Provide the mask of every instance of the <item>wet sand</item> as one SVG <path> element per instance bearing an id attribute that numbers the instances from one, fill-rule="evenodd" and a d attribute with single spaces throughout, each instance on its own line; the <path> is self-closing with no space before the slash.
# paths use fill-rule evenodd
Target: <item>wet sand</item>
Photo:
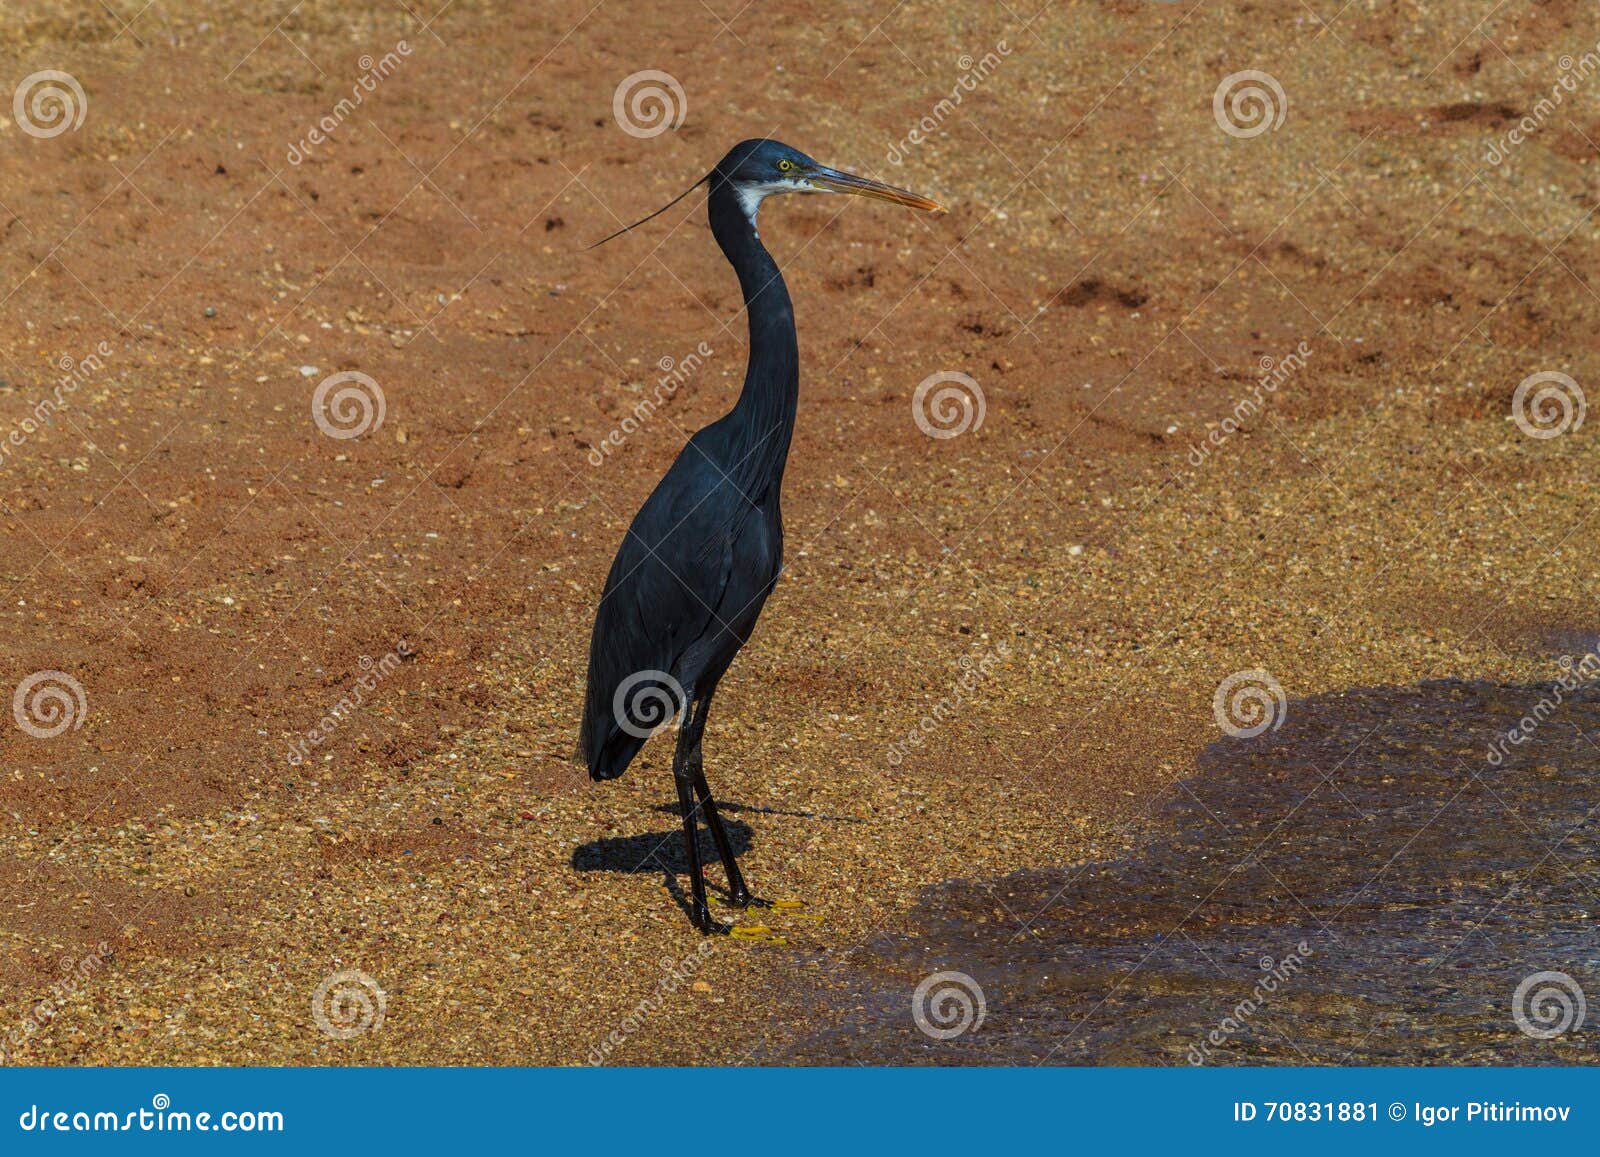
<path id="1" fill-rule="evenodd" d="M 796 0 L 711 15 L 703 5 L 516 7 L 460 0 L 430 19 L 389 3 L 295 8 L 160 3 L 120 24 L 100 6 L 38 3 L 0 24 L 6 91 L 45 68 L 77 77 L 88 105 L 80 128 L 40 138 L 0 115 L 0 659 L 6 697 L 31 673 L 67 672 L 85 693 L 75 726 L 51 738 L 0 728 L 0 1016 L 9 1058 L 29 1063 L 584 1063 L 608 1039 L 616 1062 L 732 1062 L 787 1055 L 876 991 L 869 980 L 810 1008 L 814 982 L 880 936 L 913 930 L 928 885 L 1113 860 L 1137 847 L 1217 729 L 1212 693 L 1232 673 L 1266 669 L 1293 699 L 1449 676 L 1526 686 L 1556 677 L 1547 632 L 1594 629 L 1593 426 L 1532 438 L 1510 420 L 1517 385 L 1538 372 L 1597 380 L 1594 117 L 1566 103 L 1498 165 L 1484 156 L 1599 37 L 1576 0 L 1490 14 L 1462 0 L 1411 9 L 1061 2 L 1030 21 L 982 5 L 827 10 Z M 582 246 L 677 194 L 735 140 L 762 132 L 950 204 L 939 220 L 823 197 L 770 202 L 761 225 L 795 296 L 804 364 L 801 413 L 785 490 L 790 569 L 719 695 L 706 755 L 759 891 L 809 901 L 778 945 L 720 940 L 704 958 L 678 907 L 668 743 L 658 740 L 623 782 L 591 786 L 570 762 L 592 604 L 627 520 L 690 433 L 729 406 L 744 364 L 737 291 L 691 199 L 640 233 L 589 254 Z M 968 373 L 984 391 L 984 422 L 953 438 L 926 437 L 911 412 L 917 383 L 942 370 Z M 350 440 L 327 436 L 311 417 L 312 390 L 338 372 L 367 374 L 384 392 L 383 425 Z M 645 68 L 672 73 L 688 100 L 679 129 L 640 139 L 612 117 L 618 83 Z M 1247 138 L 1219 128 L 1212 100 L 1225 77 L 1253 68 L 1273 75 L 1287 98 L 1279 127 Z M 341 1040 L 312 1015 L 319 984 L 353 969 L 383 990 L 383 1023 Z M 291 152 L 402 39 L 411 50 L 322 144 Z M 712 351 L 613 452 L 592 455 L 701 343 Z M 1003 39 L 1009 52 L 918 145 L 907 136 Z M 8 439 L 65 378 L 68 405 L 14 446 Z"/>
<path id="2" fill-rule="evenodd" d="M 1161 812 L 1149 843 L 1122 859 L 929 889 L 903 933 L 877 938 L 833 972 L 811 1003 L 838 1008 L 837 990 L 872 994 L 836 1024 L 773 1059 L 876 1064 L 1582 1064 L 1597 1059 L 1581 1028 L 1596 963 L 1592 918 L 1599 882 L 1595 825 L 1600 696 L 1591 670 L 1568 686 L 1507 687 L 1450 681 L 1336 693 L 1286 705 L 1277 728 L 1210 746 Z"/>

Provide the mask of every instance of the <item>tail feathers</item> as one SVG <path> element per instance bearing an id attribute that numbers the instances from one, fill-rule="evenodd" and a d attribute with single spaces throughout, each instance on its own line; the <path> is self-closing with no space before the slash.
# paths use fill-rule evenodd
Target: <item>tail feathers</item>
<path id="1" fill-rule="evenodd" d="M 627 733 L 608 720 L 602 720 L 597 727 L 585 727 L 580 737 L 576 754 L 577 760 L 585 765 L 591 778 L 597 782 L 621 777 L 646 740 Z"/>

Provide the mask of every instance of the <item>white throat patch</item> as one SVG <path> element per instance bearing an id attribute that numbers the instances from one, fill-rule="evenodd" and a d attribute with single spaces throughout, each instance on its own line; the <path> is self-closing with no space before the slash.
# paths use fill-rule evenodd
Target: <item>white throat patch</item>
<path id="1" fill-rule="evenodd" d="M 742 209 L 758 237 L 757 216 L 761 203 L 769 196 L 776 193 L 802 193 L 820 191 L 799 179 L 777 181 L 758 184 L 740 184 L 734 188 Z"/>

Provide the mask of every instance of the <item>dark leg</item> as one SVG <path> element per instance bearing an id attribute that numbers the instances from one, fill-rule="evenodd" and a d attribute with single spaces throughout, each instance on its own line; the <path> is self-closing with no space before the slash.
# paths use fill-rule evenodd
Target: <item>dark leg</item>
<path id="1" fill-rule="evenodd" d="M 714 920 L 710 914 L 698 843 L 691 754 L 698 751 L 700 728 L 697 724 L 703 724 L 703 711 L 697 711 L 692 701 L 688 706 L 679 735 L 673 766 L 674 777 L 683 818 L 692 896 L 692 920 L 701 931 L 708 934 L 727 931 L 726 926 Z"/>
<path id="2" fill-rule="evenodd" d="M 735 907 L 766 906 L 765 902 L 752 897 L 740 870 L 724 825 L 704 774 L 701 741 L 711 698 L 709 692 L 697 703 L 693 734 L 693 746 L 689 755 L 689 763 L 694 789 L 699 798 L 728 879 L 730 903 Z"/>

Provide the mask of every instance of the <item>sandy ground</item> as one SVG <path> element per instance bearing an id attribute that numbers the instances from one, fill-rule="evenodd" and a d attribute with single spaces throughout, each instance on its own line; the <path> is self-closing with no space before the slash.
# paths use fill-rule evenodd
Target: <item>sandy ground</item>
<path id="1" fill-rule="evenodd" d="M 1212 693 L 1231 672 L 1265 669 L 1290 696 L 1440 675 L 1548 679 L 1564 639 L 1593 624 L 1593 426 L 1531 438 L 1511 418 L 1517 384 L 1539 372 L 1594 384 L 1600 74 L 1579 79 L 1499 164 L 1485 155 L 1600 42 L 1595 14 L 1576 0 L 1526 4 L 1059 0 L 1039 10 L 985 4 L 325 2 L 254 4 L 6 3 L 0 17 L 1 96 L 47 69 L 71 74 L 82 122 L 55 135 L 0 117 L 0 691 L 54 671 L 72 721 L 0 727 L 0 1045 L 21 1063 L 583 1063 L 614 1032 L 609 1059 L 629 1063 L 761 1060 L 829 1015 L 785 996 L 901 916 L 924 886 L 1121 849 L 1216 729 Z M 946 201 L 942 219 L 837 197 L 769 202 L 762 228 L 796 299 L 804 364 L 801 414 L 785 490 L 790 569 L 719 697 L 706 754 L 758 891 L 807 900 L 806 917 L 775 917 L 787 944 L 700 940 L 687 930 L 665 737 L 618 783 L 592 786 L 570 761 L 592 606 L 623 527 L 688 434 L 731 404 L 745 356 L 737 287 L 708 234 L 699 197 L 595 253 L 582 246 L 679 192 L 739 138 L 763 134 Z M 967 373 L 983 391 L 983 423 L 953 438 L 926 437 L 912 417 L 916 385 L 941 370 Z M 355 438 L 328 437 L 313 419 L 313 391 L 337 371 L 365 374 L 383 395 L 384 421 Z M 342 1040 L 312 1015 L 319 984 L 349 969 L 383 992 L 383 1022 Z M 612 95 L 643 69 L 671 74 L 682 124 L 652 137 L 623 131 Z M 1276 129 L 1222 131 L 1212 96 L 1246 69 L 1271 74 Z M 692 367 L 653 418 L 608 443 L 669 365 Z M 975 670 L 955 708 L 897 763 L 890 752 Z M 342 699 L 359 707 L 308 740 Z M 996 906 L 997 930 L 1031 917 Z"/>

